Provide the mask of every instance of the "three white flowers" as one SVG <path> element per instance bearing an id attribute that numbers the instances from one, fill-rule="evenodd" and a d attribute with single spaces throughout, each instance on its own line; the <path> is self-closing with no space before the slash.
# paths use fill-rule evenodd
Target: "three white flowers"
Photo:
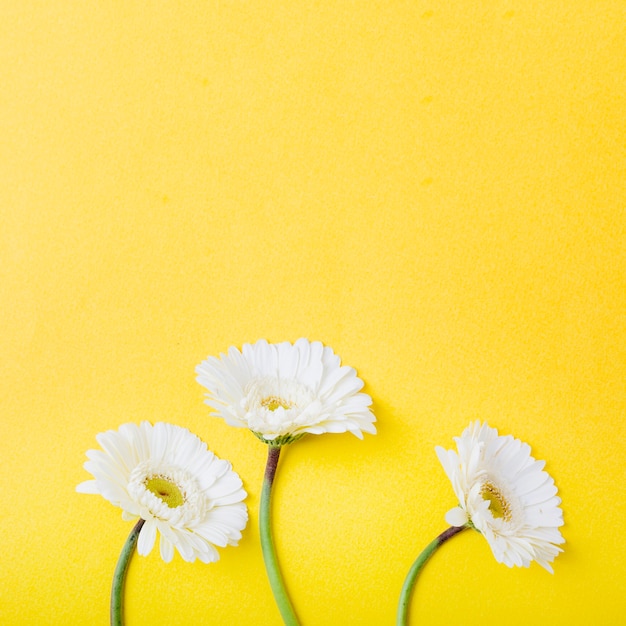
<path id="1" fill-rule="evenodd" d="M 81 493 L 98 493 L 123 510 L 124 520 L 138 519 L 118 562 L 112 595 L 112 623 L 123 624 L 123 581 L 135 541 L 140 555 L 149 554 L 159 533 L 162 560 L 171 562 L 176 548 L 184 560 L 210 562 L 220 559 L 216 548 L 237 544 L 248 519 L 243 483 L 228 461 L 218 459 L 201 440 L 186 429 L 169 423 L 126 424 L 96 436 L 103 450 L 90 450 L 84 467 L 95 477 L 77 486 Z M 277 562 L 270 522 L 270 498 L 281 447 L 309 434 L 350 432 L 361 439 L 364 433 L 376 434 L 370 396 L 361 392 L 364 384 L 352 367 L 343 366 L 331 348 L 301 338 L 294 343 L 269 344 L 265 339 L 205 360 L 196 369 L 198 382 L 207 390 L 206 403 L 230 425 L 247 428 L 268 446 L 268 461 L 262 490 L 259 522 L 263 554 L 270 583 L 285 624 L 297 626 L 297 616 L 287 594 Z M 464 528 L 475 528 L 485 537 L 497 561 L 512 566 L 528 567 L 533 560 L 552 573 L 551 563 L 561 550 L 563 515 L 553 478 L 543 470 L 545 463 L 532 458 L 528 445 L 510 436 L 499 436 L 496 430 L 476 420 L 456 439 L 457 451 L 436 447 L 437 456 L 450 480 L 459 503 L 444 516 L 451 527 L 427 546 L 410 569 L 401 592 L 397 624 L 406 625 L 410 595 L 418 575 L 433 551 Z"/>

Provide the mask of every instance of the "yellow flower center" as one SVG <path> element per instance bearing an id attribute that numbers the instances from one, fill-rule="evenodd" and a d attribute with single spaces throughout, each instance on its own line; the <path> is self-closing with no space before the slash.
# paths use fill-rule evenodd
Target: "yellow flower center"
<path id="1" fill-rule="evenodd" d="M 295 405 L 277 396 L 267 396 L 261 400 L 261 406 L 273 412 L 274 411 L 281 407 L 284 409 L 288 409 Z"/>
<path id="2" fill-rule="evenodd" d="M 510 505 L 501 492 L 492 482 L 485 482 L 481 488 L 481 495 L 483 499 L 489 502 L 489 509 L 494 519 L 501 518 L 508 522 L 512 520 L 512 514 Z"/>
<path id="3" fill-rule="evenodd" d="M 169 508 L 175 508 L 181 506 L 185 500 L 183 495 L 179 488 L 174 482 L 163 476 L 157 475 L 146 478 L 143 485 L 151 492 L 164 502 Z"/>

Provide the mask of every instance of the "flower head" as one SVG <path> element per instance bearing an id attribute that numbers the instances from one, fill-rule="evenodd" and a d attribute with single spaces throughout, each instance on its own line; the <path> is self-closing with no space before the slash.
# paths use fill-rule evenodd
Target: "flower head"
<path id="1" fill-rule="evenodd" d="M 437 447 L 436 452 L 459 500 L 459 506 L 447 512 L 446 521 L 453 526 L 471 525 L 486 538 L 497 561 L 510 567 L 514 565 L 528 567 L 533 559 L 552 574 L 552 568 L 549 564 L 563 550 L 557 545 L 565 542 L 558 527 L 563 526 L 563 515 L 554 480 L 543 469 L 545 462 L 535 460 L 530 454 L 530 446 L 511 436 L 498 436 L 497 430 L 477 421 L 469 426 L 456 441 L 458 452 Z"/>
<path id="2" fill-rule="evenodd" d="M 362 432 L 375 433 L 374 417 L 369 408 L 371 401 L 370 395 L 359 393 L 364 384 L 353 368 L 340 365 L 340 359 L 330 347 L 301 338 L 293 344 L 289 343 L 270 344 L 264 340 L 244 345 L 241 352 L 233 346 L 219 358 L 209 357 L 196 368 L 197 381 L 208 390 L 206 402 L 230 425 L 248 428 L 264 441 L 274 445 L 288 443 L 307 433 L 313 434 L 350 432 L 362 439 Z"/>
<path id="3" fill-rule="evenodd" d="M 154 425 L 144 421 L 139 425 L 130 423 L 100 434 L 96 438 L 103 450 L 89 450 L 84 468 L 95 477 L 78 485 L 77 492 L 99 494 L 123 510 L 122 516 L 126 520 L 141 518 L 145 520 L 137 544 L 139 554 L 146 555 L 152 550 L 158 529 L 160 535 L 160 553 L 165 562 L 171 561 L 176 548 L 184 560 L 192 562 L 197 558 L 206 563 L 218 560 L 220 556 L 214 546 L 236 545 L 247 522 L 247 509 L 243 501 L 246 496 L 240 477 L 232 469 L 228 461 L 218 459 L 201 440 L 185 428 L 162 422 Z"/>

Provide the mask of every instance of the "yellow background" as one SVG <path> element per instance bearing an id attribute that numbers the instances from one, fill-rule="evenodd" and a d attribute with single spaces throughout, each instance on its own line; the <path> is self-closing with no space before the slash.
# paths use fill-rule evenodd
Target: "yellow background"
<path id="1" fill-rule="evenodd" d="M 103 498 L 75 494 L 75 484 L 90 477 L 81 467 L 97 433 L 129 421 L 166 420 L 189 428 L 238 470 L 249 493 L 250 521 L 239 547 L 222 550 L 220 562 L 210 565 L 134 557 L 128 581 L 128 625 L 279 624 L 260 554 L 257 513 L 266 449 L 249 433 L 210 417 L 193 369 L 207 356 L 256 340 L 321 339 L 358 371 L 373 399 L 380 433 L 360 441 L 349 435 L 310 436 L 284 451 L 277 485 L 276 534 L 287 584 L 304 626 L 393 624 L 398 594 L 408 567 L 424 545 L 445 528 L 444 514 L 456 501 L 434 453 L 477 418 L 530 443 L 557 482 L 564 503 L 566 551 L 556 559 L 553 578 L 539 567 L 511 570 L 496 563 L 480 534 L 466 533 L 446 544 L 428 564 L 416 590 L 412 624 L 624 624 L 625 412 L 625 325 L 626 21 L 623 1 L 577 2 L 542 0 L 311 2 L 1 1 L 0 6 L 0 272 L 1 531 L 0 616 L 3 624 L 106 624 L 111 573 L 131 525 Z"/>

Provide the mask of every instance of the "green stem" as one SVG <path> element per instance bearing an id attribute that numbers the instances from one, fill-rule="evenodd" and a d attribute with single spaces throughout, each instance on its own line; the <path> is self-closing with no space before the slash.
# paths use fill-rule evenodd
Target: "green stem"
<path id="1" fill-rule="evenodd" d="M 123 626 L 124 622 L 124 586 L 129 564 L 137 542 L 138 537 L 145 520 L 140 519 L 136 524 L 129 535 L 124 545 L 116 566 L 112 585 L 110 609 L 110 622 L 111 626 Z"/>
<path id="2" fill-rule="evenodd" d="M 286 626 L 298 626 L 299 622 L 289 599 L 279 567 L 273 540 L 271 520 L 271 497 L 272 487 L 278 464 L 281 447 L 268 445 L 268 455 L 261 497 L 259 521 L 262 551 L 268 577 L 276 603 Z"/>
<path id="3" fill-rule="evenodd" d="M 410 597 L 417 578 L 426 562 L 439 547 L 449 539 L 469 527 L 470 526 L 451 527 L 441 533 L 438 537 L 428 544 L 412 565 L 408 573 L 401 591 L 397 614 L 396 626 L 406 626 L 407 620 Z"/>

